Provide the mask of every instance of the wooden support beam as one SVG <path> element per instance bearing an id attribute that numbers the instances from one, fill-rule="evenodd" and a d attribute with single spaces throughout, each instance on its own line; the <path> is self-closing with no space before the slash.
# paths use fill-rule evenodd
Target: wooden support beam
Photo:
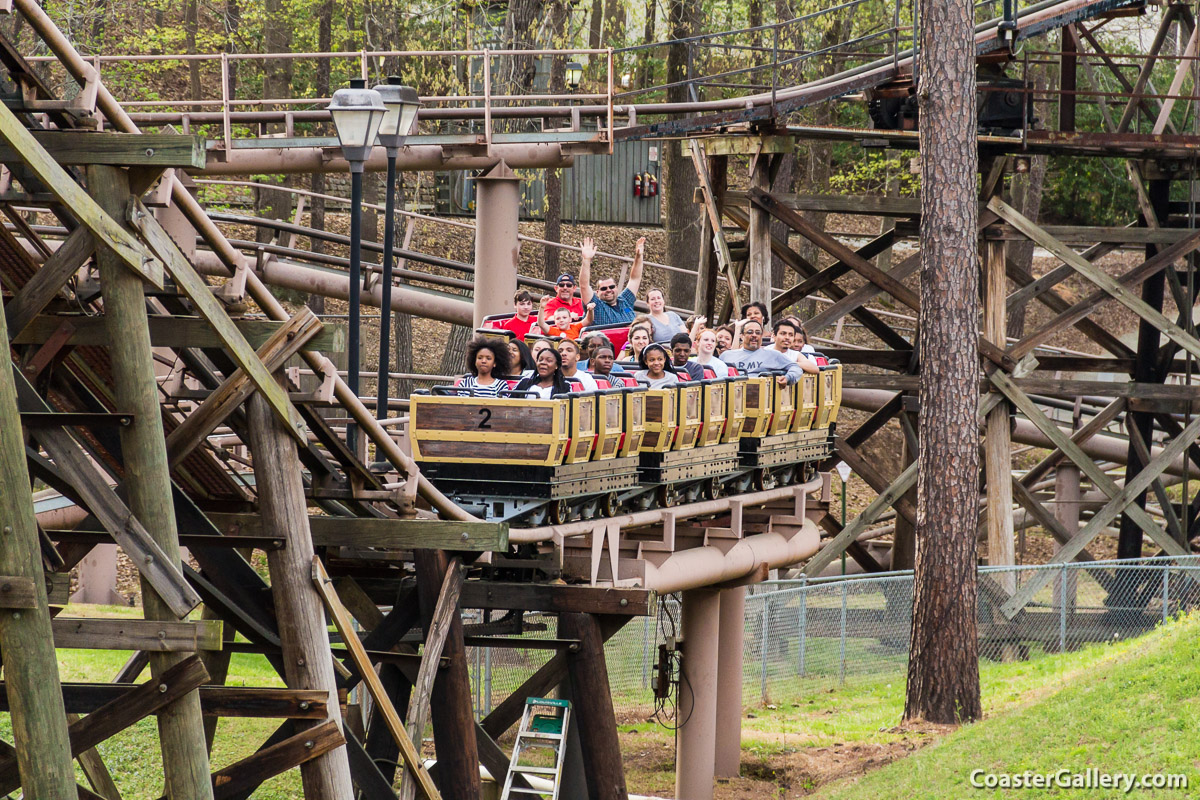
<path id="1" fill-rule="evenodd" d="M 1012 465 L 1010 411 L 1007 403 L 1000 403 L 988 413 L 984 421 L 984 467 L 986 476 L 988 565 L 993 566 L 1015 566 L 1016 560 L 1011 483 Z M 1007 311 L 1005 301 L 1007 293 L 1007 243 L 1003 241 L 984 241 L 983 246 L 983 338 L 999 349 L 1004 350 L 1007 334 Z M 1010 571 L 996 576 L 1001 587 L 1011 596 L 1016 587 L 1016 574 Z M 997 197 L 1002 186 L 1004 157 L 994 160 L 995 186 L 991 194 Z"/>
<path id="2" fill-rule="evenodd" d="M 881 513 L 900 499 L 916 483 L 919 462 L 914 462 L 902 472 L 892 484 L 874 500 L 838 534 L 821 548 L 808 562 L 802 570 L 807 577 L 815 577 L 850 545 Z"/>
<path id="3" fill-rule="evenodd" d="M 207 283 L 197 272 L 154 216 L 139 200 L 133 199 L 129 207 L 130 221 L 162 261 L 175 283 L 192 302 L 197 311 L 205 318 L 221 338 L 228 356 L 249 378 L 284 425 L 289 434 L 303 446 L 308 446 L 302 420 L 288 398 L 286 392 L 274 379 L 229 317 L 220 301 L 216 299 Z"/>
<path id="4" fill-rule="evenodd" d="M 732 261 L 727 243 L 724 237 L 721 214 L 712 184 L 709 178 L 702 145 L 695 138 L 688 140 L 693 167 L 696 171 L 703 197 L 707 217 L 712 230 L 718 258 L 718 269 L 725 278 L 730 299 L 735 310 L 739 307 L 739 282 L 732 273 Z"/>
<path id="5" fill-rule="evenodd" d="M 318 557 L 314 557 L 312 564 L 312 578 L 336 627 L 348 647 L 351 659 L 366 685 L 399 747 L 405 768 L 415 779 L 422 795 L 430 800 L 441 800 L 441 796 L 425 768 L 387 694 L 383 688 L 367 654 L 354 629 L 353 622 L 332 586 L 332 581 Z"/>
<path id="6" fill-rule="evenodd" d="M 857 541 L 852 541 L 847 545 L 845 552 L 868 573 L 881 573 L 887 571 L 883 566 L 879 564 L 863 545 Z M 842 524 L 830 514 L 824 514 L 819 521 L 820 527 L 833 536 L 838 536 L 843 530 Z"/>
<path id="7" fill-rule="evenodd" d="M 224 349 L 224 340 L 204 318 L 173 315 L 150 317 L 148 322 L 152 347 L 179 348 Z M 103 317 L 80 314 L 37 315 L 19 335 L 13 337 L 13 344 L 40 344 L 56 331 L 64 320 L 70 321 L 75 330 L 67 343 L 73 345 L 110 345 Z M 231 321 L 252 347 L 260 348 L 289 322 L 269 320 L 238 318 Z M 345 350 L 346 327 L 342 325 L 323 324 L 321 328 L 306 345 L 311 349 L 319 349 L 323 352 L 339 352 Z"/>
<path id="8" fill-rule="evenodd" d="M 477 798 L 480 792 L 479 756 L 473 708 L 473 696 L 467 664 L 461 616 L 451 615 L 443 647 L 443 654 L 450 664 L 436 676 L 431 697 L 431 716 L 434 744 L 439 763 L 438 786 L 447 797 Z M 416 549 L 413 555 L 422 620 L 426 631 L 431 630 L 440 587 L 451 564 L 448 554 L 441 550 Z"/>
<path id="9" fill-rule="evenodd" d="M 1026 394 L 1006 375 L 996 372 L 989 377 L 993 384 L 1068 458 L 1077 465 L 1095 486 L 1111 498 L 1118 497 L 1124 490 L 1120 489 L 1111 478 L 1056 425 L 1048 419 Z M 1141 508 L 1132 505 L 1125 513 L 1132 519 L 1161 547 L 1172 555 L 1187 554 L 1180 546 L 1167 536 L 1158 523 Z M 1181 441 L 1180 452 L 1187 446 L 1188 441 Z M 1072 552 L 1065 560 L 1072 558 L 1076 554 Z M 1080 547 L 1088 545 L 1089 538 Z"/>
<path id="10" fill-rule="evenodd" d="M 770 194 L 757 188 L 752 188 L 749 194 L 752 204 L 760 207 L 795 230 L 810 241 L 910 308 L 919 311 L 920 303 L 916 294 L 892 275 L 877 268 L 835 238 L 816 228 L 800 215 L 782 204 Z"/>
<path id="11" fill-rule="evenodd" d="M 212 781 L 214 800 L 225 800 L 246 789 L 256 787 L 266 780 L 298 766 L 302 769 L 304 765 L 344 746 L 346 742 L 338 725 L 332 721 L 327 721 L 317 726 L 304 730 L 282 741 L 265 748 L 213 774 Z"/>
<path id="12" fill-rule="evenodd" d="M 1128 130 L 1137 110 L 1139 102 L 1145 90 L 1168 35 L 1171 27 L 1179 13 L 1178 6 L 1171 5 L 1166 9 L 1161 18 L 1158 29 L 1152 42 L 1150 48 L 1141 64 L 1141 68 L 1132 88 L 1130 97 L 1115 130 L 1119 134 Z"/>
<path id="13" fill-rule="evenodd" d="M 110 166 L 203 169 L 206 163 L 204 140 L 198 136 L 179 134 L 133 134 L 103 131 L 48 131 L 31 131 L 32 138 L 54 161 L 63 166 L 86 166 L 92 164 L 102 164 Z M 0 162 L 11 163 L 23 159 L 19 151 L 10 146 L 0 146 Z"/>
<path id="14" fill-rule="evenodd" d="M 434 686 L 443 650 L 454 620 L 459 614 L 459 599 L 463 584 L 464 576 L 460 559 L 456 557 L 449 560 L 437 598 L 436 605 L 426 628 L 424 648 L 416 681 L 413 685 L 405 727 L 415 747 L 419 747 L 429 715 Z M 401 788 L 400 800 L 412 800 L 416 791 L 415 783 L 406 777 Z"/>
<path id="15" fill-rule="evenodd" d="M 195 690 L 207 680 L 208 676 L 198 658 L 192 655 L 149 681 L 130 690 L 69 727 L 69 752 L 71 757 L 92 748 L 151 714 L 162 713 L 168 705 Z M 21 785 L 15 758 L 0 759 L 0 793 L 7 794 Z M 74 779 L 68 796 L 74 794 Z"/>
<path id="16" fill-rule="evenodd" d="M 1187 548 L 1187 541 L 1179 519 L 1174 508 L 1173 501 L 1169 496 L 1160 478 L 1152 480 L 1151 486 L 1159 503 L 1160 508 L 1168 533 L 1183 547 Z M 1130 442 L 1143 465 L 1151 462 L 1151 453 L 1143 436 L 1135 422 L 1133 415 L 1127 415 L 1125 420 Z"/>
<path id="17" fill-rule="evenodd" d="M 147 324 L 146 299 L 142 282 L 121 266 L 111 250 L 102 247 L 97 255 L 106 322 L 112 343 L 109 349 L 116 406 L 134 415 L 132 423 L 119 431 L 131 512 L 143 523 L 173 568 L 181 562 L 175 519 L 174 497 L 165 447 L 165 436 Z M 158 722 L 167 794 L 211 800 L 210 769 L 198 694 L 194 691 L 178 699 Z M 121 216 L 132 194 L 128 175 L 118 167 L 90 166 L 87 171 L 88 188 L 108 214 Z M 141 593 L 145 618 L 171 622 L 183 615 L 146 580 Z M 183 659 L 178 653 L 154 653 L 150 655 L 151 673 L 158 677 Z"/>
<path id="18" fill-rule="evenodd" d="M 628 796 L 600 626 L 595 615 L 573 613 L 560 615 L 559 630 L 561 636 L 578 639 L 580 643 L 577 651 L 567 653 L 567 669 L 572 689 L 574 717 L 582 751 L 584 772 L 589 796 L 593 798 L 611 798 L 615 800 L 625 800 Z"/>
<path id="19" fill-rule="evenodd" d="M 874 216 L 919 218 L 921 214 L 921 202 L 919 198 L 852 195 L 811 195 L 780 193 L 772 193 L 780 203 L 792 210 Z M 730 202 L 745 205 L 749 202 L 748 191 L 732 190 L 726 194 Z"/>
<path id="20" fill-rule="evenodd" d="M 58 293 L 66 282 L 87 262 L 95 250 L 95 236 L 86 228 L 81 226 L 75 230 L 51 256 L 47 259 L 33 276 L 5 305 L 9 338 L 17 342 L 23 333 Z"/>
<path id="21" fill-rule="evenodd" d="M 438 520 L 317 516 L 308 516 L 314 545 L 318 547 L 334 546 L 371 547 L 402 550 L 433 547 L 456 551 L 474 552 L 505 551 L 508 545 L 508 523 L 464 522 Z M 257 514 L 212 512 L 208 515 L 210 520 L 229 536 L 265 536 L 261 516 Z"/>
<path id="22" fill-rule="evenodd" d="M 92 232 L 98 242 L 115 255 L 127 269 L 157 288 L 164 287 L 162 264 L 151 257 L 142 244 L 115 219 L 107 213 L 43 147 L 34 136 L 6 106 L 0 103 L 0 136 L 12 150 L 11 162 L 22 161 L 37 177 L 71 212 L 81 224 Z"/>
<path id="23" fill-rule="evenodd" d="M 887 490 L 890 482 L 873 464 L 839 438 L 835 440 L 835 449 L 837 456 L 849 466 L 853 472 L 861 477 L 876 493 L 882 493 Z M 893 505 L 897 512 L 912 524 L 916 526 L 917 508 L 908 500 L 901 495 Z"/>
<path id="24" fill-rule="evenodd" d="M 319 691 L 271 688 L 228 686 L 202 686 L 199 690 L 203 712 L 207 717 L 234 718 L 268 718 L 322 720 L 327 713 L 326 694 Z M 117 701 L 129 691 L 137 688 L 135 683 L 61 683 L 63 704 L 68 714 L 91 714 L 109 703 Z M 9 682 L 0 682 L 0 712 L 9 712 L 11 708 Z"/>
<path id="25" fill-rule="evenodd" d="M 540 611 L 547 613 L 593 613 L 628 616 L 644 616 L 649 614 L 653 593 L 645 590 L 563 585 L 472 581 L 465 582 L 460 602 L 461 607 L 500 610 Z"/>
<path id="26" fill-rule="evenodd" d="M 219 650 L 222 646 L 222 622 L 218 620 L 190 621 L 174 621 L 94 618 L 69 618 L 60 616 L 51 621 L 55 645 L 60 648 L 114 650 L 139 650 L 147 652 L 193 652 L 197 650 Z"/>
<path id="27" fill-rule="evenodd" d="M 11 591 L 0 593 L 13 597 L 31 592 L 33 601 L 28 610 L 5 613 L 0 629 L 0 645 L 5 679 L 15 687 L 25 701 L 13 710 L 11 720 L 16 745 L 9 759 L 30 797 L 73 797 L 75 790 L 74 770 L 67 750 L 69 739 L 61 697 L 57 659 L 51 636 L 51 623 L 41 561 L 39 535 L 30 488 L 31 484 L 21 431 L 14 377 L 19 375 L 12 361 L 4 309 L 0 309 L 0 572 Z"/>
<path id="28" fill-rule="evenodd" d="M 1040 246 L 1045 248 L 1111 297 L 1124 305 L 1148 323 L 1155 326 L 1178 345 L 1194 355 L 1200 356 L 1200 341 L 1184 330 L 1130 291 L 1126 285 L 1144 280 L 1200 246 L 1200 230 L 1196 232 L 1144 263 L 1130 274 L 1117 281 L 1082 258 L 1070 248 L 1042 232 L 1036 225 L 998 198 L 993 198 L 988 207 L 1007 220 Z M 1010 349 L 1010 354 L 1017 358 L 1032 350 L 1031 335 Z M 1059 321 L 1058 328 L 1067 323 Z M 1083 308 L 1078 313 L 1087 312 Z"/>
<path id="29" fill-rule="evenodd" d="M 19 576 L 0 576 L 0 609 L 35 609 L 39 607 L 39 597 L 36 579 Z"/>
<path id="30" fill-rule="evenodd" d="M 896 350 L 910 350 L 912 345 L 879 317 L 859 304 L 845 313 L 849 313 L 867 329 L 881 339 L 883 343 Z M 790 268 L 802 277 L 807 278 L 817 274 L 820 270 L 805 260 L 778 238 L 773 236 L 771 241 L 773 253 Z M 741 228 L 748 229 L 749 225 L 748 219 L 740 209 L 726 207 L 725 212 L 728 218 Z M 824 293 L 834 300 L 839 302 L 848 297 L 847 293 L 834 283 L 822 289 Z M 810 334 L 820 328 L 812 327 L 811 318 L 806 326 Z M 915 263 L 919 263 L 919 258 L 915 258 Z"/>
<path id="31" fill-rule="evenodd" d="M 718 274 L 722 272 L 717 235 L 722 217 L 721 211 L 728 182 L 728 156 L 710 156 L 706 165 L 709 185 L 702 201 L 706 207 L 702 220 L 702 230 L 693 309 L 696 314 L 707 317 L 714 325 L 716 321 L 716 290 Z M 716 226 L 707 209 L 709 203 L 716 206 Z"/>
<path id="32" fill-rule="evenodd" d="M 287 537 L 288 547 L 267 552 L 267 561 L 283 656 L 284 673 L 290 688 L 325 691 L 329 722 L 340 728 L 342 722 L 338 704 L 336 679 L 329 655 L 330 642 L 322 606 L 322 597 L 310 580 L 315 551 L 308 527 L 307 508 L 296 448 L 285 425 L 274 415 L 265 396 L 261 392 L 249 399 L 247 412 L 250 442 L 255 464 L 256 485 L 264 530 Z M 305 796 L 318 800 L 353 800 L 353 790 L 346 750 L 332 747 L 328 753 L 304 762 L 300 771 Z"/>
<path id="33" fill-rule="evenodd" d="M 775 296 L 771 304 L 773 316 L 789 306 L 822 289 L 851 270 L 850 266 L 839 260 L 807 279 Z M 856 255 L 863 259 L 873 258 L 888 250 L 895 244 L 895 230 L 888 230 L 855 251 Z"/>
<path id="34" fill-rule="evenodd" d="M 81 501 L 120 545 L 144 579 L 158 594 L 171 610 L 174 618 L 186 616 L 200 601 L 200 597 L 186 582 L 176 560 L 172 562 L 166 551 L 104 481 L 70 434 L 64 428 L 41 428 L 33 430 L 33 437 L 40 443 Z M 50 413 L 50 408 L 23 376 L 13 370 L 20 406 L 27 410 Z"/>
<path id="35" fill-rule="evenodd" d="M 769 210 L 753 203 L 749 208 L 749 226 L 746 239 L 748 248 L 747 267 L 749 273 L 751 302 L 760 302 L 770 309 L 772 297 L 772 254 Z M 770 168 L 771 156 L 760 152 L 749 159 L 749 183 L 752 193 L 768 191 L 771 185 Z"/>
<path id="36" fill-rule="evenodd" d="M 200 406 L 191 412 L 178 427 L 167 436 L 168 458 L 173 466 L 179 463 L 198 446 L 254 392 L 254 386 L 245 370 L 239 368 L 217 387 Z M 278 330 L 256 353 L 268 373 L 275 373 L 321 329 L 321 322 L 306 306 Z"/>
<path id="37" fill-rule="evenodd" d="M 1183 435 L 1170 441 L 1167 446 L 1118 492 L 1103 508 L 1096 512 L 1084 527 L 1046 563 L 1053 564 L 1065 563 L 1071 560 L 1122 512 L 1129 516 L 1130 509 L 1138 508 L 1131 503 L 1141 494 L 1145 492 L 1162 471 L 1180 455 L 1200 432 L 1200 418 L 1196 418 L 1184 430 Z M 1043 587 L 1054 578 L 1054 570 L 1039 570 L 1033 574 L 1013 597 L 1001 609 L 1008 619 L 1013 619 Z M 1187 555 L 1191 554 L 1172 539 L 1166 538 L 1170 546 L 1164 545 L 1160 537 L 1151 537 L 1171 555 Z"/>

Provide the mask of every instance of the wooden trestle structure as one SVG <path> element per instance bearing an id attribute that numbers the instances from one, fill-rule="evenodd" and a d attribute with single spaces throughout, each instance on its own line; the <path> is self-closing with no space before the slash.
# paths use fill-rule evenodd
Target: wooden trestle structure
<path id="1" fill-rule="evenodd" d="M 320 348 L 342 348 L 341 331 L 327 329 L 308 309 L 289 315 L 190 197 L 176 170 L 203 166 L 203 146 L 194 136 L 141 135 L 35 3 L 15 4 L 84 89 L 77 103 L 58 100 L 10 43 L 0 39 L 0 59 L 19 92 L 0 106 L 0 158 L 16 191 L 0 202 L 0 277 L 5 295 L 0 328 L 0 643 L 4 666 L 0 708 L 12 714 L 15 744 L 0 743 L 0 795 L 21 787 L 28 798 L 120 798 L 95 746 L 148 716 L 157 716 L 168 798 L 246 798 L 266 779 L 299 766 L 306 798 L 394 798 L 397 777 L 405 797 L 478 798 L 482 765 L 502 784 L 510 761 L 495 740 L 519 720 L 526 696 L 545 694 L 570 677 L 588 782 L 604 798 L 626 795 L 602 646 L 630 617 L 649 613 L 649 591 L 464 580 L 466 570 L 482 553 L 508 550 L 507 525 L 473 521 L 420 481 L 412 462 L 340 379 Z M 141 574 L 144 620 L 63 617 L 69 573 L 98 543 L 118 543 Z M 555 656 L 478 724 L 474 717 L 464 646 L 552 647 Z M 220 717 L 275 717 L 280 725 L 252 756 L 213 773 L 208 760 Z M 133 650 L 135 654 L 109 684 L 59 684 L 55 647 Z M 87 512 L 71 529 L 40 529 L 35 519 L 30 480 L 49 486 Z M 379 475 L 356 458 L 318 412 L 323 405 L 355 419 L 390 468 Z M 264 653 L 288 688 L 224 687 L 232 652 Z M 205 443 L 218 426 L 230 429 L 254 456 L 253 486 Z M 198 232 L 221 255 L 231 277 L 224 288 L 207 285 L 189 260 Z M 519 638 L 524 612 L 560 613 L 562 638 L 537 642 Z M 286 381 L 282 366 L 297 354 L 325 376 L 324 390 L 304 394 Z M 32 200 L 69 231 L 64 242 L 44 240 L 15 204 Z M 232 319 L 222 298 L 248 296 L 267 317 Z M 438 763 L 427 771 L 420 751 L 427 723 L 431 723 Z M 250 565 L 252 550 L 266 551 L 269 581 Z M 484 624 L 463 626 L 463 608 L 484 610 Z M 348 692 L 362 684 L 371 701 L 348 704 Z M 97 108 L 116 133 L 91 130 Z M 72 758 L 82 763 L 90 786 L 76 785 Z"/>
<path id="2" fill-rule="evenodd" d="M 1037 95 L 1057 114 L 1008 135 L 980 135 L 979 258 L 983 314 L 979 338 L 981 443 L 985 464 L 980 500 L 990 564 L 1014 564 L 1014 509 L 1021 509 L 1057 541 L 1051 564 L 1093 559 L 1088 548 L 1108 526 L 1119 526 L 1118 558 L 1190 554 L 1200 533 L 1200 450 L 1194 374 L 1200 349 L 1194 317 L 1197 302 L 1195 190 L 1197 133 L 1176 128 L 1185 103 L 1195 115 L 1198 92 L 1182 88 L 1193 69 L 1198 30 L 1190 5 L 1170 4 L 1162 10 L 1151 50 L 1136 57 L 1133 80 L 1098 42 L 1095 31 L 1113 18 L 1144 12 L 1138 8 L 1101 9 L 1084 21 L 1065 19 L 1055 53 L 1040 39 L 1056 90 Z M 835 140 L 900 151 L 917 149 L 916 131 L 786 127 L 767 120 L 741 128 L 702 118 L 669 123 L 671 133 L 693 137 L 684 145 L 698 174 L 704 229 L 695 299 L 697 313 L 727 320 L 731 304 L 726 286 L 742 288 L 738 302 L 763 301 L 776 314 L 808 296 L 828 298 L 805 323 L 810 336 L 824 336 L 844 319 L 852 319 L 864 331 L 855 347 L 822 344 L 821 351 L 845 364 L 845 405 L 871 412 L 857 428 L 840 437 L 825 470 L 844 460 L 879 496 L 844 528 L 828 516 L 821 522 L 827 539 L 803 572 L 815 576 L 845 551 L 867 572 L 885 569 L 861 544 L 860 538 L 885 511 L 895 513 L 895 541 L 911 551 L 916 512 L 921 364 L 914 331 L 903 333 L 868 303 L 886 296 L 919 327 L 921 312 L 916 283 L 922 255 L 915 249 L 921 214 L 919 198 L 788 195 L 769 189 L 782 158 L 799 141 Z M 1027 169 L 1030 155 L 1121 158 L 1138 200 L 1139 217 L 1123 227 L 1038 225 L 1004 199 L 1004 177 Z M 886 219 L 882 232 L 855 250 L 805 219 L 810 211 Z M 1017 589 L 1014 577 L 987 587 L 1007 621 L 1016 618 L 1053 575 L 1043 570 Z M 1090 441 L 1115 423 L 1128 438 L 1123 482 L 1114 479 L 1089 452 Z M 905 445 L 903 461 L 895 472 L 864 455 L 864 447 L 891 421 L 898 421 Z M 1091 318 L 1104 305 L 1118 304 L 1137 316 L 1136 343 L 1127 343 Z M 1009 248 L 1025 241 L 1057 258 L 1060 265 L 1037 279 L 1014 263 Z M 1012 471 L 1013 430 L 1019 420 L 1025 441 L 1051 452 L 1018 480 Z M 1058 334 L 1072 328 L 1102 352 L 1093 355 L 1038 349 Z M 1008 314 L 1035 302 L 1049 311 L 1049 320 L 1009 336 Z M 1145 251 L 1144 261 L 1113 276 L 1094 262 L 1119 248 Z M 1034 487 L 1055 471 L 1075 476 L 1062 509 Z M 910 70 L 868 90 L 868 97 L 906 97 L 917 90 Z M 1173 59 L 1178 65 L 1169 92 L 1155 95 L 1148 87 L 1152 66 Z M 1104 131 L 1076 131 L 1076 105 L 1086 101 L 1098 104 Z M 1077 507 L 1080 476 L 1100 498 L 1093 515 L 1080 524 Z M 748 155 L 748 191 L 728 190 L 730 166 Z M 772 259 L 781 261 L 797 281 L 777 294 L 771 284 Z M 818 257 L 806 257 L 771 229 L 779 224 L 812 246 Z M 1020 63 L 1018 56 L 980 47 L 980 64 Z M 1065 428 L 1045 411 L 1054 406 L 1076 409 L 1072 428 Z M 1185 480 L 1182 503 L 1167 493 L 1167 473 Z M 1081 278 L 1087 288 L 1077 297 L 1060 286 L 1067 278 Z M 1097 80 L 1102 71 L 1124 90 L 1106 94 Z M 1162 47 L 1177 34 L 1187 51 L 1171 56 Z M 893 548 L 892 568 L 911 566 L 900 545 Z M 1096 573 L 1108 589 L 1121 577 L 1118 572 Z M 1148 495 L 1160 506 L 1156 517 L 1145 510 Z M 1172 318 L 1163 313 L 1167 297 L 1179 312 Z M 912 246 L 902 257 L 891 255 L 901 242 Z"/>

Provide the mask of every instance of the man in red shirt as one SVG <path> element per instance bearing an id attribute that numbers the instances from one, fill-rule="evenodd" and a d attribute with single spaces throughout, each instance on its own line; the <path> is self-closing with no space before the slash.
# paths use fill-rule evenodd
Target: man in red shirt
<path id="1" fill-rule="evenodd" d="M 515 313 L 513 317 L 501 321 L 495 326 L 513 332 L 518 338 L 523 340 L 537 323 L 537 319 L 532 314 L 534 303 L 533 297 L 527 290 L 520 290 L 514 296 L 514 309 Z"/>
<path id="2" fill-rule="evenodd" d="M 574 276 L 569 273 L 564 273 L 559 276 L 556 282 L 555 295 L 549 302 L 543 305 L 541 318 L 548 321 L 553 318 L 554 311 L 560 307 L 565 307 L 570 310 L 574 319 L 578 319 L 584 316 L 583 300 L 575 295 L 576 282 Z"/>

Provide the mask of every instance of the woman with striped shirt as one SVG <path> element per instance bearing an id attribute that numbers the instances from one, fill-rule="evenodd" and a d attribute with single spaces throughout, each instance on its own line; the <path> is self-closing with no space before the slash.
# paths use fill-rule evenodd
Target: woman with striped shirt
<path id="1" fill-rule="evenodd" d="M 471 395 L 480 396 L 495 397 L 510 387 L 504 378 L 511 372 L 511 355 L 507 346 L 497 340 L 484 337 L 477 337 L 468 344 L 466 361 L 469 373 L 456 383 L 457 388 L 469 390 Z"/>

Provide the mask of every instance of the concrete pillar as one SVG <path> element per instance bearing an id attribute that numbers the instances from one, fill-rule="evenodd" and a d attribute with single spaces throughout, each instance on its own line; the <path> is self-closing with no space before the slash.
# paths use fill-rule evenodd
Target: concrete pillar
<path id="1" fill-rule="evenodd" d="M 512 297 L 517 289 L 517 268 L 519 255 L 518 224 L 520 204 L 519 185 L 521 180 L 502 161 L 476 177 L 476 225 L 473 326 L 479 327 L 486 315 L 510 312 L 512 308 Z"/>
<path id="2" fill-rule="evenodd" d="M 1057 466 L 1055 482 L 1055 517 L 1069 533 L 1073 534 L 1079 531 L 1080 517 L 1080 469 L 1073 464 L 1061 463 Z M 1054 600 L 1055 606 L 1060 608 L 1064 603 L 1069 613 L 1074 610 L 1078 573 L 1074 570 L 1069 570 L 1066 574 L 1065 586 L 1061 576 L 1055 577 Z M 1055 541 L 1053 552 L 1057 553 L 1061 549 L 1062 545 Z"/>
<path id="3" fill-rule="evenodd" d="M 746 590 L 745 586 L 721 590 L 719 602 L 719 634 L 717 674 L 715 763 L 715 776 L 721 778 L 737 777 L 740 773 L 740 748 L 743 698 L 744 619 Z"/>
<path id="4" fill-rule="evenodd" d="M 682 628 L 683 642 L 682 673 L 679 692 L 679 715 L 683 722 L 678 734 L 675 797 L 688 800 L 712 800 L 714 791 L 716 731 L 718 652 L 720 593 L 714 589 L 694 589 L 682 592 Z"/>
<path id="5" fill-rule="evenodd" d="M 118 575 L 118 546 L 114 544 L 98 544 L 79 562 L 78 589 L 70 598 L 72 603 L 108 605 L 126 605 L 128 601 L 116 591 Z"/>

